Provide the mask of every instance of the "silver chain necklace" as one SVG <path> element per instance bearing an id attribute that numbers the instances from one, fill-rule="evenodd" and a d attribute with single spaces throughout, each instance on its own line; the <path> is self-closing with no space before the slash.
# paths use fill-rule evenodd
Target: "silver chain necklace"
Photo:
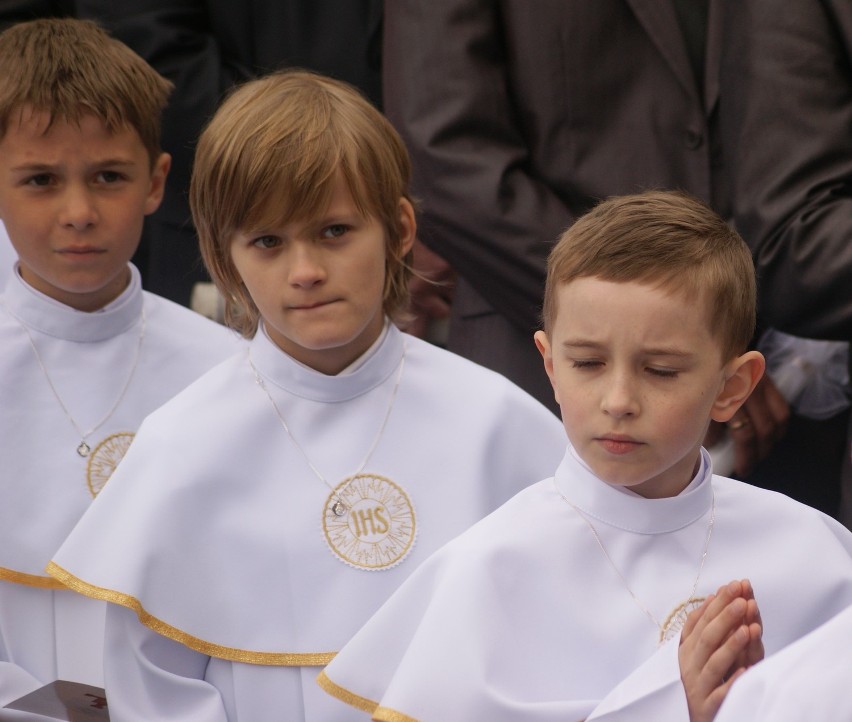
<path id="1" fill-rule="evenodd" d="M 351 482 L 355 480 L 364 469 L 380 441 L 382 437 L 393 408 L 403 373 L 406 353 L 406 346 L 403 342 L 403 350 L 393 388 L 385 415 L 377 433 L 365 457 L 357 469 L 349 478 L 349 482 L 337 492 L 312 462 L 303 448 L 298 442 L 294 436 L 277 405 L 269 392 L 263 379 L 251 359 L 251 352 L 248 353 L 248 362 L 252 370 L 257 385 L 263 390 L 282 426 L 293 444 L 303 456 L 308 466 L 317 478 L 329 489 L 336 499 L 332 509 L 335 516 L 340 517 L 347 513 L 348 507 L 341 498 Z"/>
<path id="2" fill-rule="evenodd" d="M 611 557 L 603 543 L 596 529 L 586 515 L 573 503 L 567 498 L 557 486 L 557 490 L 562 498 L 586 523 L 590 529 L 598 545 L 613 569 L 636 604 L 647 616 L 658 630 L 660 635 L 659 640 L 660 644 L 664 643 L 667 626 L 671 618 L 664 624 L 660 623 L 644 603 L 638 597 L 629 585 L 626 579 Z M 715 520 L 715 490 L 712 490 L 710 520 L 697 574 L 686 602 L 688 604 L 694 597 L 707 555 Z"/>
<path id="3" fill-rule="evenodd" d="M 103 418 L 87 431 L 83 431 L 66 406 L 56 388 L 48 372 L 28 327 L 23 322 L 17 321 L 26 335 L 38 364 L 52 392 L 68 420 L 81 438 L 80 442 L 76 448 L 77 455 L 86 459 L 92 450 L 88 442 L 88 438 L 111 418 L 123 400 L 134 376 L 140 359 L 143 340 L 145 335 L 146 321 L 144 304 L 140 314 L 140 331 L 134 360 L 128 377 L 116 400 Z M 11 313 L 11 318 L 15 318 Z"/>

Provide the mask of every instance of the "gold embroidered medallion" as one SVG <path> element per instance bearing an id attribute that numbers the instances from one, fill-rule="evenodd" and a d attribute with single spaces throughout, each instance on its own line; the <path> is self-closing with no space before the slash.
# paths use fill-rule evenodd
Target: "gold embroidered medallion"
<path id="1" fill-rule="evenodd" d="M 97 445 L 88 457 L 87 468 L 87 482 L 89 490 L 93 498 L 97 496 L 104 486 L 127 451 L 134 437 L 132 432 L 119 432 L 108 436 Z"/>
<path id="2" fill-rule="evenodd" d="M 406 492 L 398 485 L 385 477 L 368 473 L 362 473 L 342 481 L 328 497 L 323 512 L 323 529 L 326 542 L 333 553 L 342 561 L 356 568 L 373 571 L 386 569 L 401 563 L 413 547 L 416 534 L 416 520 L 413 506 Z M 340 501 L 346 506 L 346 512 L 339 516 L 334 509 Z"/>
<path id="3" fill-rule="evenodd" d="M 705 601 L 706 597 L 693 597 L 687 601 L 681 603 L 672 610 L 665 620 L 660 630 L 659 644 L 662 645 L 672 639 L 679 636 L 687 618 L 690 612 L 697 608 Z"/>

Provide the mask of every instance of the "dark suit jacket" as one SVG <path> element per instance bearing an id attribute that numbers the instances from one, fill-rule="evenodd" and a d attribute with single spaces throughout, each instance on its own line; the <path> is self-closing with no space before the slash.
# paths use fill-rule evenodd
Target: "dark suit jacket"
<path id="1" fill-rule="evenodd" d="M 163 148 L 174 156 L 164 203 L 148 224 L 138 260 L 147 289 L 188 305 L 193 282 L 205 279 L 188 208 L 187 197 L 195 141 L 203 125 L 213 113 L 222 97 L 234 84 L 282 67 L 302 66 L 348 81 L 362 89 L 376 103 L 380 102 L 381 0 L 180 0 L 76 0 L 78 15 L 97 19 L 176 85 L 163 119 Z"/>
<path id="2" fill-rule="evenodd" d="M 732 168 L 733 206 L 737 226 L 753 250 L 759 278 L 759 311 L 765 322 L 787 332 L 806 337 L 852 340 L 852 3 L 846 0 L 727 0 L 725 37 L 729 45 L 720 77 L 725 101 L 720 118 Z M 852 425 L 847 439 L 836 452 L 843 461 L 840 519 L 852 529 Z M 801 483 L 809 495 L 791 494 L 823 509 L 809 496 L 821 477 L 812 464 L 802 471 Z M 822 429 L 811 445 L 825 449 L 830 436 Z M 828 493 L 839 493 L 833 484 Z"/>
<path id="3" fill-rule="evenodd" d="M 401 132 L 414 158 L 416 193 L 423 199 L 422 239 L 455 266 L 463 279 L 456 301 L 454 325 L 491 315 L 488 333 L 451 333 L 451 347 L 510 375 L 529 389 L 531 379 L 550 396 L 530 335 L 537 325 L 548 251 L 560 232 L 599 199 L 652 187 L 683 188 L 725 210 L 715 124 L 718 90 L 719 19 L 711 7 L 704 84 L 697 83 L 672 1 L 666 0 L 391 0 L 385 7 L 384 60 L 384 100 L 386 113 Z M 524 343 L 528 369 L 501 369 L 500 363 Z M 494 312 L 505 322 L 501 339 L 493 319 Z"/>
<path id="4" fill-rule="evenodd" d="M 730 151 L 736 224 L 755 254 L 760 280 L 760 313 L 766 322 L 792 334 L 817 338 L 852 339 L 852 3 L 845 0 L 727 0 L 727 50 L 723 71 L 726 99 L 721 118 Z"/>

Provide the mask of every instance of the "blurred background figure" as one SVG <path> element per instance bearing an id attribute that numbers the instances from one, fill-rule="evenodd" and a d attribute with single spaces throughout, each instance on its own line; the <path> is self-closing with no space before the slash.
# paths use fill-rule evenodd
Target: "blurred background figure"
<path id="1" fill-rule="evenodd" d="M 852 337 L 852 5 L 846 0 L 727 0 L 722 92 L 724 96 L 721 120 L 726 142 L 726 160 L 731 171 L 735 225 L 752 248 L 759 274 L 759 316 L 770 334 L 763 339 L 769 370 L 788 391 L 793 409 L 788 436 L 797 443 L 783 443 L 761 467 L 754 481 L 761 484 L 771 477 L 774 487 L 838 517 L 852 527 L 852 482 L 850 478 L 850 444 L 846 436 L 849 420 L 849 341 Z M 844 481 L 843 511 L 841 504 L 841 464 Z"/>

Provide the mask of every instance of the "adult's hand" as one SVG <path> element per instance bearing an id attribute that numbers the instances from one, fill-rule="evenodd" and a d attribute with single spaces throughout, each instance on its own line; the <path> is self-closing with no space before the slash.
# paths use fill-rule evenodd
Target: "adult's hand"
<path id="1" fill-rule="evenodd" d="M 768 375 L 764 375 L 744 405 L 727 424 L 727 429 L 734 444 L 734 474 L 740 478 L 748 477 L 756 464 L 767 456 L 775 444 L 779 442 L 785 434 L 790 415 L 790 409 L 786 400 Z"/>

